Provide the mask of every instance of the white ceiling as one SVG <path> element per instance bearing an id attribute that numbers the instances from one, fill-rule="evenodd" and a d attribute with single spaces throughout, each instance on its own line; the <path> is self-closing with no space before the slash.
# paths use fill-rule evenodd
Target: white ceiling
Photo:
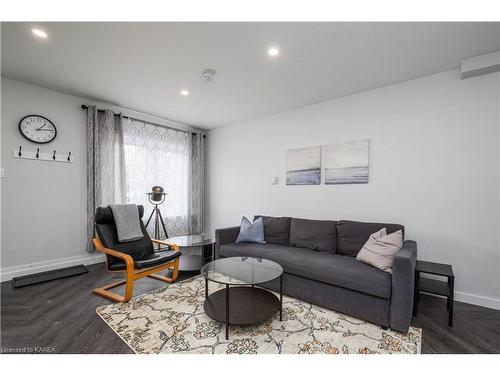
<path id="1" fill-rule="evenodd" d="M 369 89 L 458 67 L 462 59 L 500 49 L 500 23 L 37 23 L 2 23 L 2 75 L 11 78 L 91 99 L 113 104 L 203 128 L 212 128 L 240 122 Z M 207 67 L 218 72 L 213 82 L 200 80 L 200 72 Z M 38 26 L 49 34 L 46 40 L 37 39 L 30 32 L 31 26 Z M 277 59 L 267 56 L 267 48 L 272 45 L 279 46 L 281 53 Z M 187 98 L 178 94 L 181 88 L 191 91 Z"/>

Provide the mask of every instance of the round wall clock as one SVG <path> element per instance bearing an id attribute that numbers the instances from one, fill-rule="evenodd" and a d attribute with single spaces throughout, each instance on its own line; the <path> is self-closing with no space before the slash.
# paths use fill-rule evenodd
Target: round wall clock
<path id="1" fill-rule="evenodd" d="M 19 123 L 19 130 L 22 136 L 28 140 L 35 143 L 42 144 L 48 143 L 55 139 L 57 134 L 57 130 L 54 124 L 48 119 L 42 116 L 38 115 L 28 115 L 21 119 Z"/>

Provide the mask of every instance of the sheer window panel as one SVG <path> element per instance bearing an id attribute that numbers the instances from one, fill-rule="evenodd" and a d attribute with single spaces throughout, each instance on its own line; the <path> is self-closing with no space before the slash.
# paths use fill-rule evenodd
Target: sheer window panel
<path id="1" fill-rule="evenodd" d="M 126 174 L 126 200 L 130 203 L 142 204 L 145 208 L 145 216 L 144 221 L 146 221 L 153 207 L 148 200 L 146 193 L 151 191 L 152 187 L 157 185 L 162 186 L 167 194 L 165 201 L 160 208 L 170 237 L 189 233 L 188 222 L 190 180 L 189 176 L 190 154 L 189 133 L 131 119 L 126 119 L 123 125 L 123 134 Z M 153 219 L 147 229 L 152 234 L 154 230 Z"/>

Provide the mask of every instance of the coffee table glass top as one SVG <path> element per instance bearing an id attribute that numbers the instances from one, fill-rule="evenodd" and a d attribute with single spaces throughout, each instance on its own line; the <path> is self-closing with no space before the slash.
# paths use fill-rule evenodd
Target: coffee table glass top
<path id="1" fill-rule="evenodd" d="M 283 272 L 283 268 L 278 264 L 272 261 L 260 258 L 244 257 L 231 257 L 216 260 L 207 264 L 201 268 L 201 275 L 207 279 L 221 284 L 236 285 L 247 285 L 264 283 L 275 279 L 281 276 Z"/>
<path id="2" fill-rule="evenodd" d="M 209 245 L 214 242 L 211 237 L 201 234 L 192 234 L 188 235 L 185 235 L 173 237 L 163 240 L 170 244 L 175 244 L 181 247 L 193 247 Z"/>

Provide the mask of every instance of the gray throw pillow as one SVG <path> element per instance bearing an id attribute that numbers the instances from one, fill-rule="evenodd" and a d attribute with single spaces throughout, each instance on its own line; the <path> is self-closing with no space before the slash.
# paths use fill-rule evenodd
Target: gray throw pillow
<path id="1" fill-rule="evenodd" d="M 243 215 L 241 222 L 240 231 L 236 241 L 238 243 L 244 242 L 251 243 L 265 243 L 264 238 L 264 227 L 262 218 L 258 218 L 252 223 Z"/>

